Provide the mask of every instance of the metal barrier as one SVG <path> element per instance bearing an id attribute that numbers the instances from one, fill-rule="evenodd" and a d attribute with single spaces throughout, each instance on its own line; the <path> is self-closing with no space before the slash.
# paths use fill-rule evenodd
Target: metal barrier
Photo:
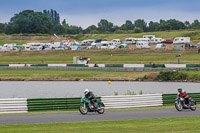
<path id="1" fill-rule="evenodd" d="M 174 104 L 175 100 L 175 99 L 177 96 L 177 94 L 163 94 L 162 98 L 163 96 L 163 105 L 170 105 Z M 189 96 L 193 98 L 191 99 L 194 99 L 197 103 L 200 102 L 200 93 L 188 93 Z"/>
<path id="2" fill-rule="evenodd" d="M 28 104 L 28 110 L 29 112 L 38 111 L 62 111 L 73 110 L 77 110 L 79 106 L 80 102 L 80 98 L 41 98 L 39 99 L 29 99 L 27 100 Z"/>
<path id="3" fill-rule="evenodd" d="M 129 95 L 113 96 L 102 96 L 101 99 L 104 104 L 105 104 L 105 108 L 107 109 L 116 108 L 125 108 L 142 107 L 158 106 L 162 106 L 163 105 L 162 98 L 162 94 L 145 94 L 143 95 Z"/>
<path id="4" fill-rule="evenodd" d="M 7 99 L 0 99 L 0 114 L 7 113 L 26 113 L 27 111 L 27 99 L 25 98 L 11 98 Z"/>
<path id="5" fill-rule="evenodd" d="M 41 98 L 39 99 L 29 99 L 27 100 L 28 104 L 28 110 L 29 112 L 42 111 L 65 111 L 78 110 L 79 108 L 81 98 Z M 101 98 L 97 97 L 98 100 L 101 100 L 99 99 Z"/>
<path id="6" fill-rule="evenodd" d="M 82 98 L 42 98 L 36 99 L 16 98 L 11 98 L 7 99 L 0 99 L 0 114 L 5 113 L 20 113 L 40 111 L 65 111 L 78 110 L 80 103 L 80 99 Z M 97 99 L 102 101 L 105 105 L 106 110 L 107 109 L 118 108 L 125 108 L 144 107 L 157 106 L 170 105 L 174 104 L 175 99 L 177 94 L 144 94 L 142 95 L 127 95 L 111 96 L 107 96 L 97 97 Z M 200 102 L 200 93 L 189 93 L 189 96 L 193 98 L 196 102 Z"/>

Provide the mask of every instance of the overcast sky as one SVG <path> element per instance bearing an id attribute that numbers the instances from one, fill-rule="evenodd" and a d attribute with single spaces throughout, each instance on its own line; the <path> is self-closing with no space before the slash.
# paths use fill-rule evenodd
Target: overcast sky
<path id="1" fill-rule="evenodd" d="M 143 19 L 148 22 L 152 20 L 153 21 L 158 21 L 161 19 L 167 20 L 168 19 L 177 19 L 183 21 L 189 20 L 191 22 L 196 19 L 200 19 L 200 0 L 0 0 L 0 23 L 9 22 L 10 18 L 21 11 L 29 9 L 36 11 L 42 11 L 45 9 L 49 10 L 54 9 L 60 14 L 61 20 L 66 19 L 68 24 L 73 25 L 82 26 L 84 29 L 88 26 L 93 24 L 97 25 L 100 19 L 106 19 L 118 25 L 122 25 L 127 20 L 133 21 L 137 19 Z"/>

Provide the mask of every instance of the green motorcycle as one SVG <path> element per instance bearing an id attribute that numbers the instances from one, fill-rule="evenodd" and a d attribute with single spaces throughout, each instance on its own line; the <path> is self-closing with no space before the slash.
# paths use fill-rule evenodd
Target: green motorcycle
<path id="1" fill-rule="evenodd" d="M 98 112 L 99 114 L 103 114 L 105 111 L 104 107 L 105 109 L 105 107 L 103 103 L 99 101 L 95 102 L 96 108 L 92 105 L 91 101 L 85 98 L 82 98 L 81 101 L 80 105 L 79 110 L 81 114 L 85 115 L 89 112 Z"/>

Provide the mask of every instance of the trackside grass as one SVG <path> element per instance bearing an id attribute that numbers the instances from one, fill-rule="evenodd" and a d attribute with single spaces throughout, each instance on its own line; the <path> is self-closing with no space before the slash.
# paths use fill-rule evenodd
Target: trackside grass
<path id="1" fill-rule="evenodd" d="M 83 80 L 95 81 L 96 80 L 105 80 L 103 81 L 112 80 L 119 80 L 123 81 L 128 80 L 126 81 L 144 80 L 148 80 L 152 81 L 153 80 L 158 76 L 159 72 L 136 72 L 116 71 L 110 71 L 96 70 L 98 71 L 92 70 L 38 70 L 20 69 L 18 70 L 12 69 L 8 70 L 0 70 L 0 80 L 5 81 L 12 81 L 23 80 L 27 81 L 36 80 L 66 80 L 66 81 L 70 80 L 74 81 Z M 179 71 L 180 73 L 184 73 L 188 75 L 187 80 L 188 81 L 200 81 L 200 72 L 198 71 Z"/>
<path id="2" fill-rule="evenodd" d="M 144 110 L 159 109 L 165 109 L 174 108 L 174 105 L 166 105 L 168 106 L 163 106 L 149 107 L 145 107 L 131 108 L 114 109 L 106 109 L 106 111 L 116 111 L 131 110 Z M 79 112 L 78 109 L 77 110 L 71 111 L 49 111 L 35 112 L 21 113 L 4 114 L 0 114 L 0 116 L 11 115 L 23 115 L 38 114 L 47 114 L 62 113 L 72 113 L 77 112 L 75 113 Z M 200 105 L 197 105 L 197 107 L 200 107 Z"/>
<path id="3" fill-rule="evenodd" d="M 67 123 L 45 124 L 41 124 L 19 125 L 4 125 L 0 126 L 0 132 L 5 133 L 58 133 L 95 133 L 111 133 L 109 132 L 116 133 L 134 133 L 132 132 L 139 133 L 184 133 L 199 133 L 200 127 L 199 125 L 200 121 L 200 117 L 191 117 L 189 118 L 171 118 L 153 119 L 131 120 L 112 121 L 90 122 L 83 122 Z"/>
<path id="4" fill-rule="evenodd" d="M 42 80 L 81 80 L 79 79 L 92 80 L 134 80 L 139 77 L 141 78 L 146 75 L 150 74 L 150 72 L 121 72 L 103 71 L 84 71 L 86 70 L 80 71 L 62 70 L 0 70 L 0 80 Z M 156 73 L 158 72 L 153 72 Z"/>
<path id="5" fill-rule="evenodd" d="M 176 56 L 177 54 L 181 54 L 180 60 L 181 64 L 200 64 L 200 54 L 197 54 L 197 49 L 190 49 L 182 51 L 178 50 L 150 50 L 146 49 L 136 50 L 120 49 L 118 50 L 90 50 L 72 51 L 68 50 L 64 51 L 29 51 L 13 52 L 15 51 L 9 52 L 0 52 L 0 64 L 19 64 L 17 63 L 26 64 L 72 64 L 73 62 L 73 56 L 84 57 L 90 57 L 91 59 L 91 63 L 104 64 L 149 64 L 149 62 L 151 62 L 155 64 L 177 64 L 178 60 Z"/>
<path id="6" fill-rule="evenodd" d="M 198 43 L 198 42 L 200 39 L 200 30 L 175 30 L 173 31 L 166 31 L 152 32 L 148 32 L 129 34 L 89 34 L 85 34 L 67 35 L 64 36 L 60 35 L 59 38 L 61 38 L 56 40 L 56 41 L 67 40 L 65 39 L 69 38 L 72 40 L 82 41 L 88 39 L 101 39 L 99 38 L 110 40 L 115 39 L 119 39 L 123 40 L 126 38 L 132 37 L 133 38 L 142 38 L 144 34 L 145 35 L 156 35 L 156 37 L 160 37 L 166 39 L 172 39 L 172 40 L 176 37 L 191 37 L 192 43 Z M 8 43 L 15 43 L 20 44 L 34 42 L 50 42 L 51 36 L 52 35 L 48 35 L 44 34 L 43 37 L 41 33 L 38 37 L 37 34 L 30 34 L 27 36 L 21 36 L 20 34 L 10 35 L 0 34 L 0 45 L 2 45 Z"/>

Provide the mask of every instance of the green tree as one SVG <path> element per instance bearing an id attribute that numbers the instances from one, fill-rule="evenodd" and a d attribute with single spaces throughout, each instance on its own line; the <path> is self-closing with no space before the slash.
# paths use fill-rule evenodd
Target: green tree
<path id="1" fill-rule="evenodd" d="M 191 28 L 191 25 L 189 21 L 185 21 L 184 23 L 186 28 Z"/>
<path id="2" fill-rule="evenodd" d="M 129 30 L 133 30 L 135 26 L 134 25 L 132 22 L 133 21 L 128 20 L 125 22 L 126 23 L 122 25 L 121 28 L 123 30 L 127 30 L 125 31 Z"/>
<path id="3" fill-rule="evenodd" d="M 67 24 L 65 18 L 62 22 L 62 24 L 63 30 L 62 28 L 63 33 L 68 34 L 78 34 L 83 32 L 83 31 L 82 27 L 75 26 Z"/>
<path id="4" fill-rule="evenodd" d="M 193 20 L 195 21 L 191 24 L 191 28 L 194 29 L 200 29 L 200 24 L 199 20 Z"/>
<path id="5" fill-rule="evenodd" d="M 98 30 L 96 26 L 94 25 L 92 25 L 90 26 L 84 30 L 84 33 L 88 34 L 89 33 L 92 31 L 97 31 Z"/>
<path id="6" fill-rule="evenodd" d="M 0 33 L 5 33 L 6 24 L 2 23 L 0 23 Z"/>
<path id="7" fill-rule="evenodd" d="M 113 23 L 106 21 L 108 20 L 102 19 L 101 20 L 98 24 L 98 28 L 101 33 L 108 32 L 113 32 Z"/>
<path id="8" fill-rule="evenodd" d="M 35 12 L 32 10 L 25 10 L 19 13 L 20 14 L 15 14 L 14 17 L 12 17 L 7 27 L 6 28 L 6 33 L 10 34 L 15 33 L 19 34 L 20 33 L 50 33 L 52 28 L 52 24 L 50 20 L 47 16 L 40 12 Z"/>
<path id="9" fill-rule="evenodd" d="M 48 10 L 44 10 L 43 13 L 48 16 L 53 24 L 56 25 L 60 24 L 60 18 L 59 13 L 56 12 L 58 11 L 51 9 L 50 11 Z"/>
<path id="10" fill-rule="evenodd" d="M 147 30 L 147 23 L 142 19 L 137 19 L 135 22 L 135 28 L 139 28 L 143 31 L 146 32 Z"/>
<path id="11" fill-rule="evenodd" d="M 150 21 L 149 23 L 148 30 L 149 32 L 158 31 L 159 29 L 159 23 L 157 22 Z"/>

